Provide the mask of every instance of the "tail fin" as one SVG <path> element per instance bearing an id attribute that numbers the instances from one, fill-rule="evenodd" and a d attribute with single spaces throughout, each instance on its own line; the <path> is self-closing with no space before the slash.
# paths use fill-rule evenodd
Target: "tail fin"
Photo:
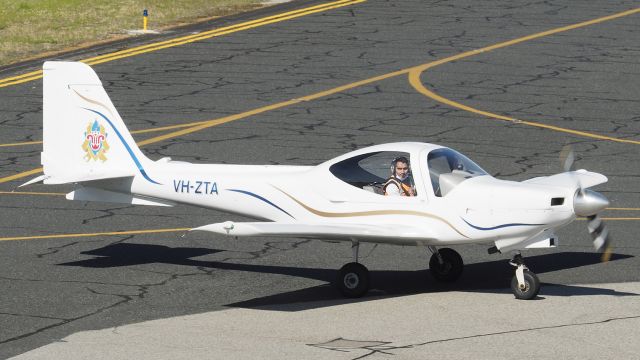
<path id="1" fill-rule="evenodd" d="M 78 62 L 50 62 L 44 62 L 43 95 L 43 150 L 41 158 L 47 184 L 57 184 L 142 175 L 148 180 L 154 183 L 148 176 L 144 169 L 151 161 L 142 154 L 106 93 L 96 73 L 88 65 Z"/>

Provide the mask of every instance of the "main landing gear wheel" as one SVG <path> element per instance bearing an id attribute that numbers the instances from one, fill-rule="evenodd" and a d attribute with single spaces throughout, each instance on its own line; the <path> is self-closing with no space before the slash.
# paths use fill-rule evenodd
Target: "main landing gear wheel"
<path id="1" fill-rule="evenodd" d="M 454 282 L 461 276 L 464 266 L 463 261 L 459 253 L 452 249 L 448 248 L 443 248 L 438 250 L 430 257 L 429 267 L 431 275 L 437 280 L 441 282 Z"/>
<path id="2" fill-rule="evenodd" d="M 511 282 L 511 288 L 515 298 L 522 300 L 528 300 L 532 299 L 536 297 L 540 289 L 540 282 L 536 274 L 528 270 L 523 270 L 523 275 L 524 279 L 523 286 L 519 286 L 518 282 L 517 275 L 514 275 Z"/>
<path id="3" fill-rule="evenodd" d="M 365 266 L 359 263 L 352 262 L 345 265 L 339 270 L 336 284 L 341 293 L 346 297 L 355 298 L 361 297 L 369 290 L 369 271 Z"/>

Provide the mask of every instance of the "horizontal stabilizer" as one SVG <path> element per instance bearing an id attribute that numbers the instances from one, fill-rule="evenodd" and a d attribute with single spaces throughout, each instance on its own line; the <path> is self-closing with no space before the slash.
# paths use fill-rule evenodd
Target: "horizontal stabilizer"
<path id="1" fill-rule="evenodd" d="M 24 183 L 18 186 L 19 188 L 22 187 L 42 182 L 48 178 L 47 175 L 41 175 Z"/>
<path id="2" fill-rule="evenodd" d="M 577 186 L 579 181 L 582 188 L 587 188 L 608 182 L 608 177 L 598 173 L 590 172 L 582 169 L 576 171 L 566 172 L 550 176 L 533 178 L 522 182 L 524 183 L 535 184 L 552 186 L 565 187 Z"/>
<path id="3" fill-rule="evenodd" d="M 87 182 L 91 181 L 108 179 L 125 178 L 129 177 L 133 178 L 135 174 L 128 170 L 119 171 L 115 170 L 111 170 L 104 173 L 98 172 L 94 172 L 86 174 L 80 174 L 69 177 L 59 176 L 48 176 L 44 178 L 44 184 L 53 185 L 76 183 Z"/>
<path id="4" fill-rule="evenodd" d="M 75 190 L 67 194 L 66 197 L 68 200 L 89 201 L 94 201 L 114 203 L 119 203 L 140 205 L 161 206 L 174 206 L 174 203 L 166 200 L 153 199 L 145 198 L 137 196 L 94 188 L 88 187 L 84 187 Z"/>
<path id="5" fill-rule="evenodd" d="M 385 239 L 424 240 L 424 233 L 410 227 L 401 227 L 389 225 L 354 224 L 321 224 L 299 223 L 264 222 L 236 222 L 228 221 L 223 223 L 216 223 L 192 229 L 190 231 L 205 231 L 234 236 L 263 236 L 296 237 L 320 239 L 351 240 L 357 239 L 380 240 Z"/>

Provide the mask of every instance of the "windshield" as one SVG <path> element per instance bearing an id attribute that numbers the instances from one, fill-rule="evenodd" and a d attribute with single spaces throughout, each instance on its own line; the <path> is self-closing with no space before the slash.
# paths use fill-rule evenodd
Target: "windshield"
<path id="1" fill-rule="evenodd" d="M 444 196 L 457 185 L 466 179 L 477 176 L 488 175 L 485 171 L 472 161 L 465 156 L 451 149 L 445 148 L 441 148 L 430 152 L 427 159 L 430 178 L 433 186 L 434 192 L 436 196 Z"/>

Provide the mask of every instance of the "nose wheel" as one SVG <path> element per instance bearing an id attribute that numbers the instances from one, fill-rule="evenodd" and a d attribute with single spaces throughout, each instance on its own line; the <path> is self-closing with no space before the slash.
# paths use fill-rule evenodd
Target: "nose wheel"
<path id="1" fill-rule="evenodd" d="M 525 265 L 521 255 L 517 254 L 510 262 L 512 266 L 516 267 L 515 274 L 511 282 L 511 288 L 514 295 L 517 299 L 528 300 L 535 298 L 537 296 L 540 289 L 540 282 L 536 274 L 530 271 Z"/>

